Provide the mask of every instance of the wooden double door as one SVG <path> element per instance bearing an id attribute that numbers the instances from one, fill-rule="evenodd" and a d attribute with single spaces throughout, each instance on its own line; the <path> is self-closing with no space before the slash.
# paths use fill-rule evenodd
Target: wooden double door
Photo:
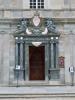
<path id="1" fill-rule="evenodd" d="M 37 47 L 33 46 L 29 46 L 29 80 L 45 80 L 45 46 L 41 46 Z"/>

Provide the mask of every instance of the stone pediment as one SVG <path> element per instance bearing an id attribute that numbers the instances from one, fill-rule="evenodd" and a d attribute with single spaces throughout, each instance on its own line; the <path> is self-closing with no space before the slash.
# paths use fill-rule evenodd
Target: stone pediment
<path id="1" fill-rule="evenodd" d="M 20 19 L 18 25 L 17 24 L 17 29 L 15 33 L 15 35 L 18 34 L 18 35 L 22 35 L 22 34 L 26 36 L 43 36 L 52 35 L 56 35 L 57 33 L 55 24 L 53 20 L 54 19 L 48 18 L 42 18 L 39 16 L 40 15 L 36 13 L 32 18 L 26 18 Z"/>

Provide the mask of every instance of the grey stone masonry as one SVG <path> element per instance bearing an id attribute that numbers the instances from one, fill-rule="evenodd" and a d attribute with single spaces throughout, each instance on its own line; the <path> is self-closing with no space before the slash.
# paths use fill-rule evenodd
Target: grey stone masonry
<path id="1" fill-rule="evenodd" d="M 71 98 L 69 99 L 74 98 L 75 98 L 75 87 L 67 86 L 62 86 L 64 87 L 60 86 L 54 87 L 53 86 L 49 87 L 45 87 L 41 86 L 39 88 L 36 86 L 32 86 L 34 87 L 0 87 L 0 99 L 3 98 L 36 98 L 34 99 L 39 98 L 50 98 L 48 99 L 53 98 L 56 96 L 56 98 L 60 98 L 58 97 L 64 98 L 68 100 L 67 96 L 68 97 Z M 52 99 L 55 100 L 57 99 Z M 61 100 L 63 99 L 58 99 Z M 71 99 L 73 100 L 75 99 Z"/>

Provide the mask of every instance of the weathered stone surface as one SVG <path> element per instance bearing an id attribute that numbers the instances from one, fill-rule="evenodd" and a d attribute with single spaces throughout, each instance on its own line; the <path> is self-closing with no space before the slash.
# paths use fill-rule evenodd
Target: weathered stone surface
<path id="1" fill-rule="evenodd" d="M 0 88 L 0 100 L 2 99 L 3 100 L 18 100 L 16 99 L 23 100 L 64 100 L 62 99 L 67 100 L 74 100 L 75 98 L 75 87 L 63 86 L 65 87 L 58 86 L 60 87 L 39 87 L 41 88 L 35 87 L 12 87 L 8 88 L 10 87 L 6 88 L 8 87 Z"/>
<path id="2" fill-rule="evenodd" d="M 75 8 L 75 1 L 74 0 L 68 1 L 70 0 L 63 1 L 65 0 L 56 0 L 58 1 L 54 0 L 45 0 L 45 7 L 44 5 L 45 9 L 57 9 L 70 8 Z M 2 8 L 7 9 L 5 8 L 10 9 L 12 8 L 23 9 L 21 8 L 25 9 L 29 9 L 29 5 L 30 1 L 28 0 L 5 0 L 7 1 L 4 0 L 0 0 L 0 8 Z"/>
<path id="3" fill-rule="evenodd" d="M 19 23 L 19 18 L 31 18 L 34 16 L 35 12 L 35 10 L 29 9 L 29 0 L 0 0 L 0 100 L 41 100 L 75 100 L 75 73 L 74 71 L 73 87 L 68 85 L 72 85 L 72 79 L 70 71 L 69 73 L 69 68 L 70 66 L 74 66 L 75 68 L 75 8 L 75 0 L 44 0 L 44 7 L 46 8 L 38 11 L 41 18 L 53 18 L 54 21 L 56 25 L 56 29 L 57 29 L 60 35 L 59 40 L 59 57 L 62 56 L 65 58 L 64 68 L 60 68 L 60 79 L 58 80 L 47 80 L 46 84 L 40 81 L 38 82 L 31 82 L 27 79 L 29 79 L 29 73 L 30 72 L 26 71 L 26 79 L 27 81 L 22 80 L 18 81 L 18 86 L 22 86 L 20 87 L 16 87 L 17 85 L 17 80 L 14 79 L 15 58 L 15 40 L 13 36 L 13 35 L 16 31 L 18 22 Z M 28 49 L 28 45 L 26 44 L 25 52 L 26 50 L 27 52 L 26 56 L 29 56 Z M 27 71 L 28 67 L 29 62 L 26 62 L 26 69 Z M 30 60 L 28 58 L 28 57 L 24 59 Z M 10 87 L 8 86 L 14 86 L 12 87 L 8 88 Z M 8 87 L 3 87 L 3 86 L 7 86 Z M 47 76 L 46 76 L 47 78 L 49 77 Z M 72 8 L 74 9 L 71 9 Z"/>

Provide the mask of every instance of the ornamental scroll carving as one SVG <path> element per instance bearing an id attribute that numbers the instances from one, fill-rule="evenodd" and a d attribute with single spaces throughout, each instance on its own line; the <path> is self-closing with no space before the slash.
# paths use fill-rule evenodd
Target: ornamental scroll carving
<path id="1" fill-rule="evenodd" d="M 17 28 L 16 32 L 22 34 L 20 33 L 24 33 L 26 35 L 48 35 L 52 33 L 56 34 L 57 33 L 54 21 L 50 18 L 43 18 L 39 17 L 39 14 L 38 13 L 34 13 L 36 14 L 31 18 L 26 19 L 28 18 L 26 18 L 20 19 L 18 25 L 17 24 Z"/>

